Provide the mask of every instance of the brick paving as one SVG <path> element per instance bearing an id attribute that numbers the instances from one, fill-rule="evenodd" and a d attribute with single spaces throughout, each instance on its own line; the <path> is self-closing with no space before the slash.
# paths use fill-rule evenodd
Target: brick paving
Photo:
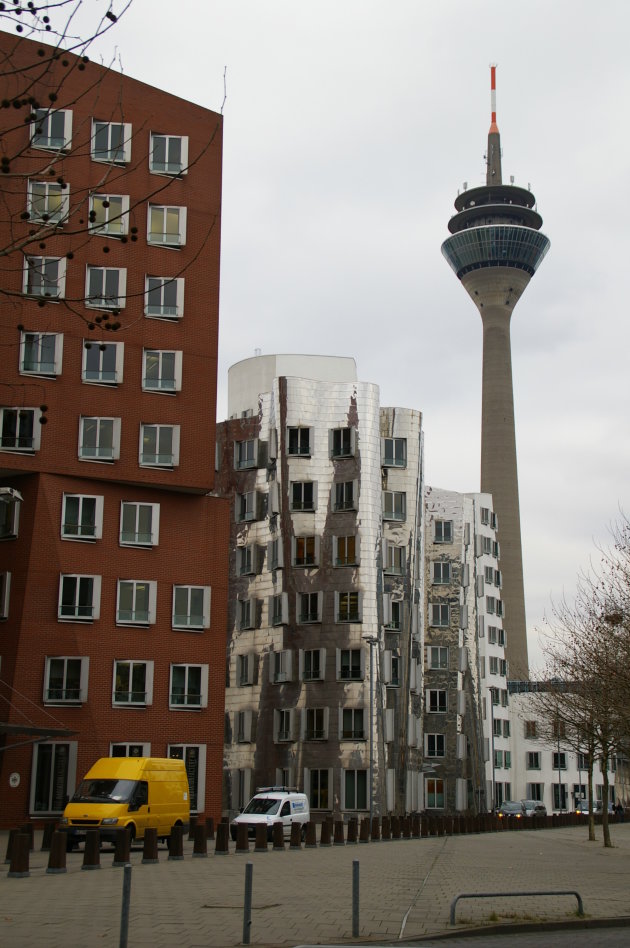
<path id="1" fill-rule="evenodd" d="M 611 827 L 614 849 L 604 850 L 598 826 L 596 843 L 588 842 L 586 826 L 403 840 L 292 851 L 242 854 L 216 855 L 210 842 L 208 859 L 192 858 L 192 842 L 185 841 L 183 861 L 169 861 L 167 850 L 161 846 L 158 865 L 142 865 L 142 851 L 131 852 L 132 876 L 129 947 L 225 948 L 242 943 L 245 864 L 253 863 L 252 946 L 291 946 L 307 944 L 337 944 L 352 940 L 352 862 L 360 861 L 360 939 L 385 942 L 439 935 L 453 930 L 449 923 L 450 903 L 461 892 L 578 889 L 588 918 L 630 918 L 630 822 Z M 102 849 L 100 870 L 83 871 L 83 852 L 67 854 L 67 874 L 47 874 L 48 853 L 40 853 L 41 835 L 37 833 L 28 878 L 8 878 L 8 865 L 0 876 L 0 944 L 18 948 L 81 948 L 86 945 L 119 946 L 123 869 L 112 867 L 113 851 Z M 536 898 L 466 900 L 458 904 L 456 930 L 492 924 L 492 913 L 512 923 L 575 920 L 576 899 L 563 896 Z M 7 833 L 0 833 L 0 855 L 6 853 Z"/>

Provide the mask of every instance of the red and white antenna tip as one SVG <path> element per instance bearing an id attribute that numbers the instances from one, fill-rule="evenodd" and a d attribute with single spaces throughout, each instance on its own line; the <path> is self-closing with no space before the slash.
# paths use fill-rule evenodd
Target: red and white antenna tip
<path id="1" fill-rule="evenodd" d="M 489 134 L 498 133 L 498 127 L 496 121 L 496 64 L 490 64 L 491 76 L 491 124 Z"/>

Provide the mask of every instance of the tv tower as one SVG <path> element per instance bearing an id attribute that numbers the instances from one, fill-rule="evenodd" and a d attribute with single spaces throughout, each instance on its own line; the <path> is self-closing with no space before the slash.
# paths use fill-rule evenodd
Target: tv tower
<path id="1" fill-rule="evenodd" d="M 448 229 L 452 235 L 442 244 L 442 252 L 478 309 L 483 327 L 482 433 L 481 442 L 481 491 L 491 493 L 498 518 L 500 549 L 499 565 L 502 572 L 502 597 L 505 607 L 506 649 L 511 679 L 528 678 L 528 663 L 512 377 L 510 323 L 513 310 L 550 246 L 548 238 L 540 232 L 542 219 L 535 209 L 535 197 L 528 189 L 502 183 L 500 137 L 496 119 L 496 65 L 491 65 L 491 122 L 488 134 L 486 184 L 460 193 L 455 202 L 456 214 L 449 220 Z"/>

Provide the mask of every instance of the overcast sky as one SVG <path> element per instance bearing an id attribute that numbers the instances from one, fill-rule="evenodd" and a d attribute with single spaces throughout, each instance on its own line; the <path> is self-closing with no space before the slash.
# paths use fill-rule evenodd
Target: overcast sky
<path id="1" fill-rule="evenodd" d="M 497 100 L 504 178 L 533 189 L 552 248 L 518 305 L 511 325 L 526 600 L 532 673 L 541 667 L 537 633 L 552 599 L 572 594 L 576 577 L 623 508 L 630 513 L 630 444 L 628 436 L 630 333 L 624 274 L 630 262 L 627 216 L 629 183 L 630 5 L 626 0 L 531 0 L 527 3 L 483 0 L 138 0 L 100 47 L 108 59 L 116 42 L 125 73 L 214 110 L 221 109 L 226 81 L 218 418 L 226 417 L 226 368 L 253 353 L 298 352 L 354 356 L 360 379 L 379 384 L 382 404 L 421 409 L 424 416 L 427 483 L 459 491 L 479 490 L 482 320 L 440 252 L 458 188 L 482 184 L 490 114 L 489 63 L 497 63 Z"/>

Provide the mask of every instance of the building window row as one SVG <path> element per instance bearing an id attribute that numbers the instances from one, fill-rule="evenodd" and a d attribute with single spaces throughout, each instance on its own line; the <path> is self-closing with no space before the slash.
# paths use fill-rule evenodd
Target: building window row
<path id="1" fill-rule="evenodd" d="M 362 591 L 334 591 L 334 621 L 338 623 L 362 623 Z M 296 615 L 296 622 L 301 625 L 308 624 L 318 624 L 323 621 L 324 603 L 324 591 L 297 593 L 295 601 Z M 241 631 L 260 627 L 262 616 L 262 601 L 254 597 L 239 598 L 236 603 L 236 628 Z M 268 598 L 267 612 L 268 624 L 272 626 L 287 624 L 289 620 L 288 613 L 288 593 L 278 593 Z"/>
<path id="2" fill-rule="evenodd" d="M 273 483 L 269 494 L 256 490 L 236 493 L 235 512 L 236 522 L 263 520 L 269 511 L 272 515 L 278 514 L 277 487 Z M 314 513 L 318 506 L 318 481 L 290 481 L 289 486 L 289 510 L 294 513 Z M 330 498 L 332 512 L 356 512 L 359 508 L 359 481 L 355 479 L 333 483 Z M 399 491 L 382 491 L 382 515 L 384 520 L 400 522 L 406 520 L 406 493 Z M 271 509 L 267 502 L 271 495 Z"/>
<path id="3" fill-rule="evenodd" d="M 328 429 L 328 456 L 332 459 L 341 459 L 355 457 L 357 450 L 357 429 L 353 427 Z M 289 426 L 286 431 L 286 452 L 289 457 L 300 458 L 311 458 L 315 452 L 314 444 L 315 438 L 314 428 L 302 426 Z M 381 462 L 384 467 L 406 467 L 407 459 L 407 443 L 405 438 L 383 438 L 381 444 Z M 262 463 L 254 446 L 256 438 L 235 443 L 235 469 L 260 467 Z M 246 454 L 245 464 L 241 454 L 244 450 Z"/>
<path id="4" fill-rule="evenodd" d="M 293 708 L 274 709 L 273 736 L 275 743 L 291 743 L 297 741 L 326 741 L 331 737 L 330 724 L 330 709 L 326 707 L 308 707 L 299 711 Z M 339 741 L 363 741 L 367 739 L 367 712 L 362 708 L 338 708 L 338 724 L 336 736 Z"/>

